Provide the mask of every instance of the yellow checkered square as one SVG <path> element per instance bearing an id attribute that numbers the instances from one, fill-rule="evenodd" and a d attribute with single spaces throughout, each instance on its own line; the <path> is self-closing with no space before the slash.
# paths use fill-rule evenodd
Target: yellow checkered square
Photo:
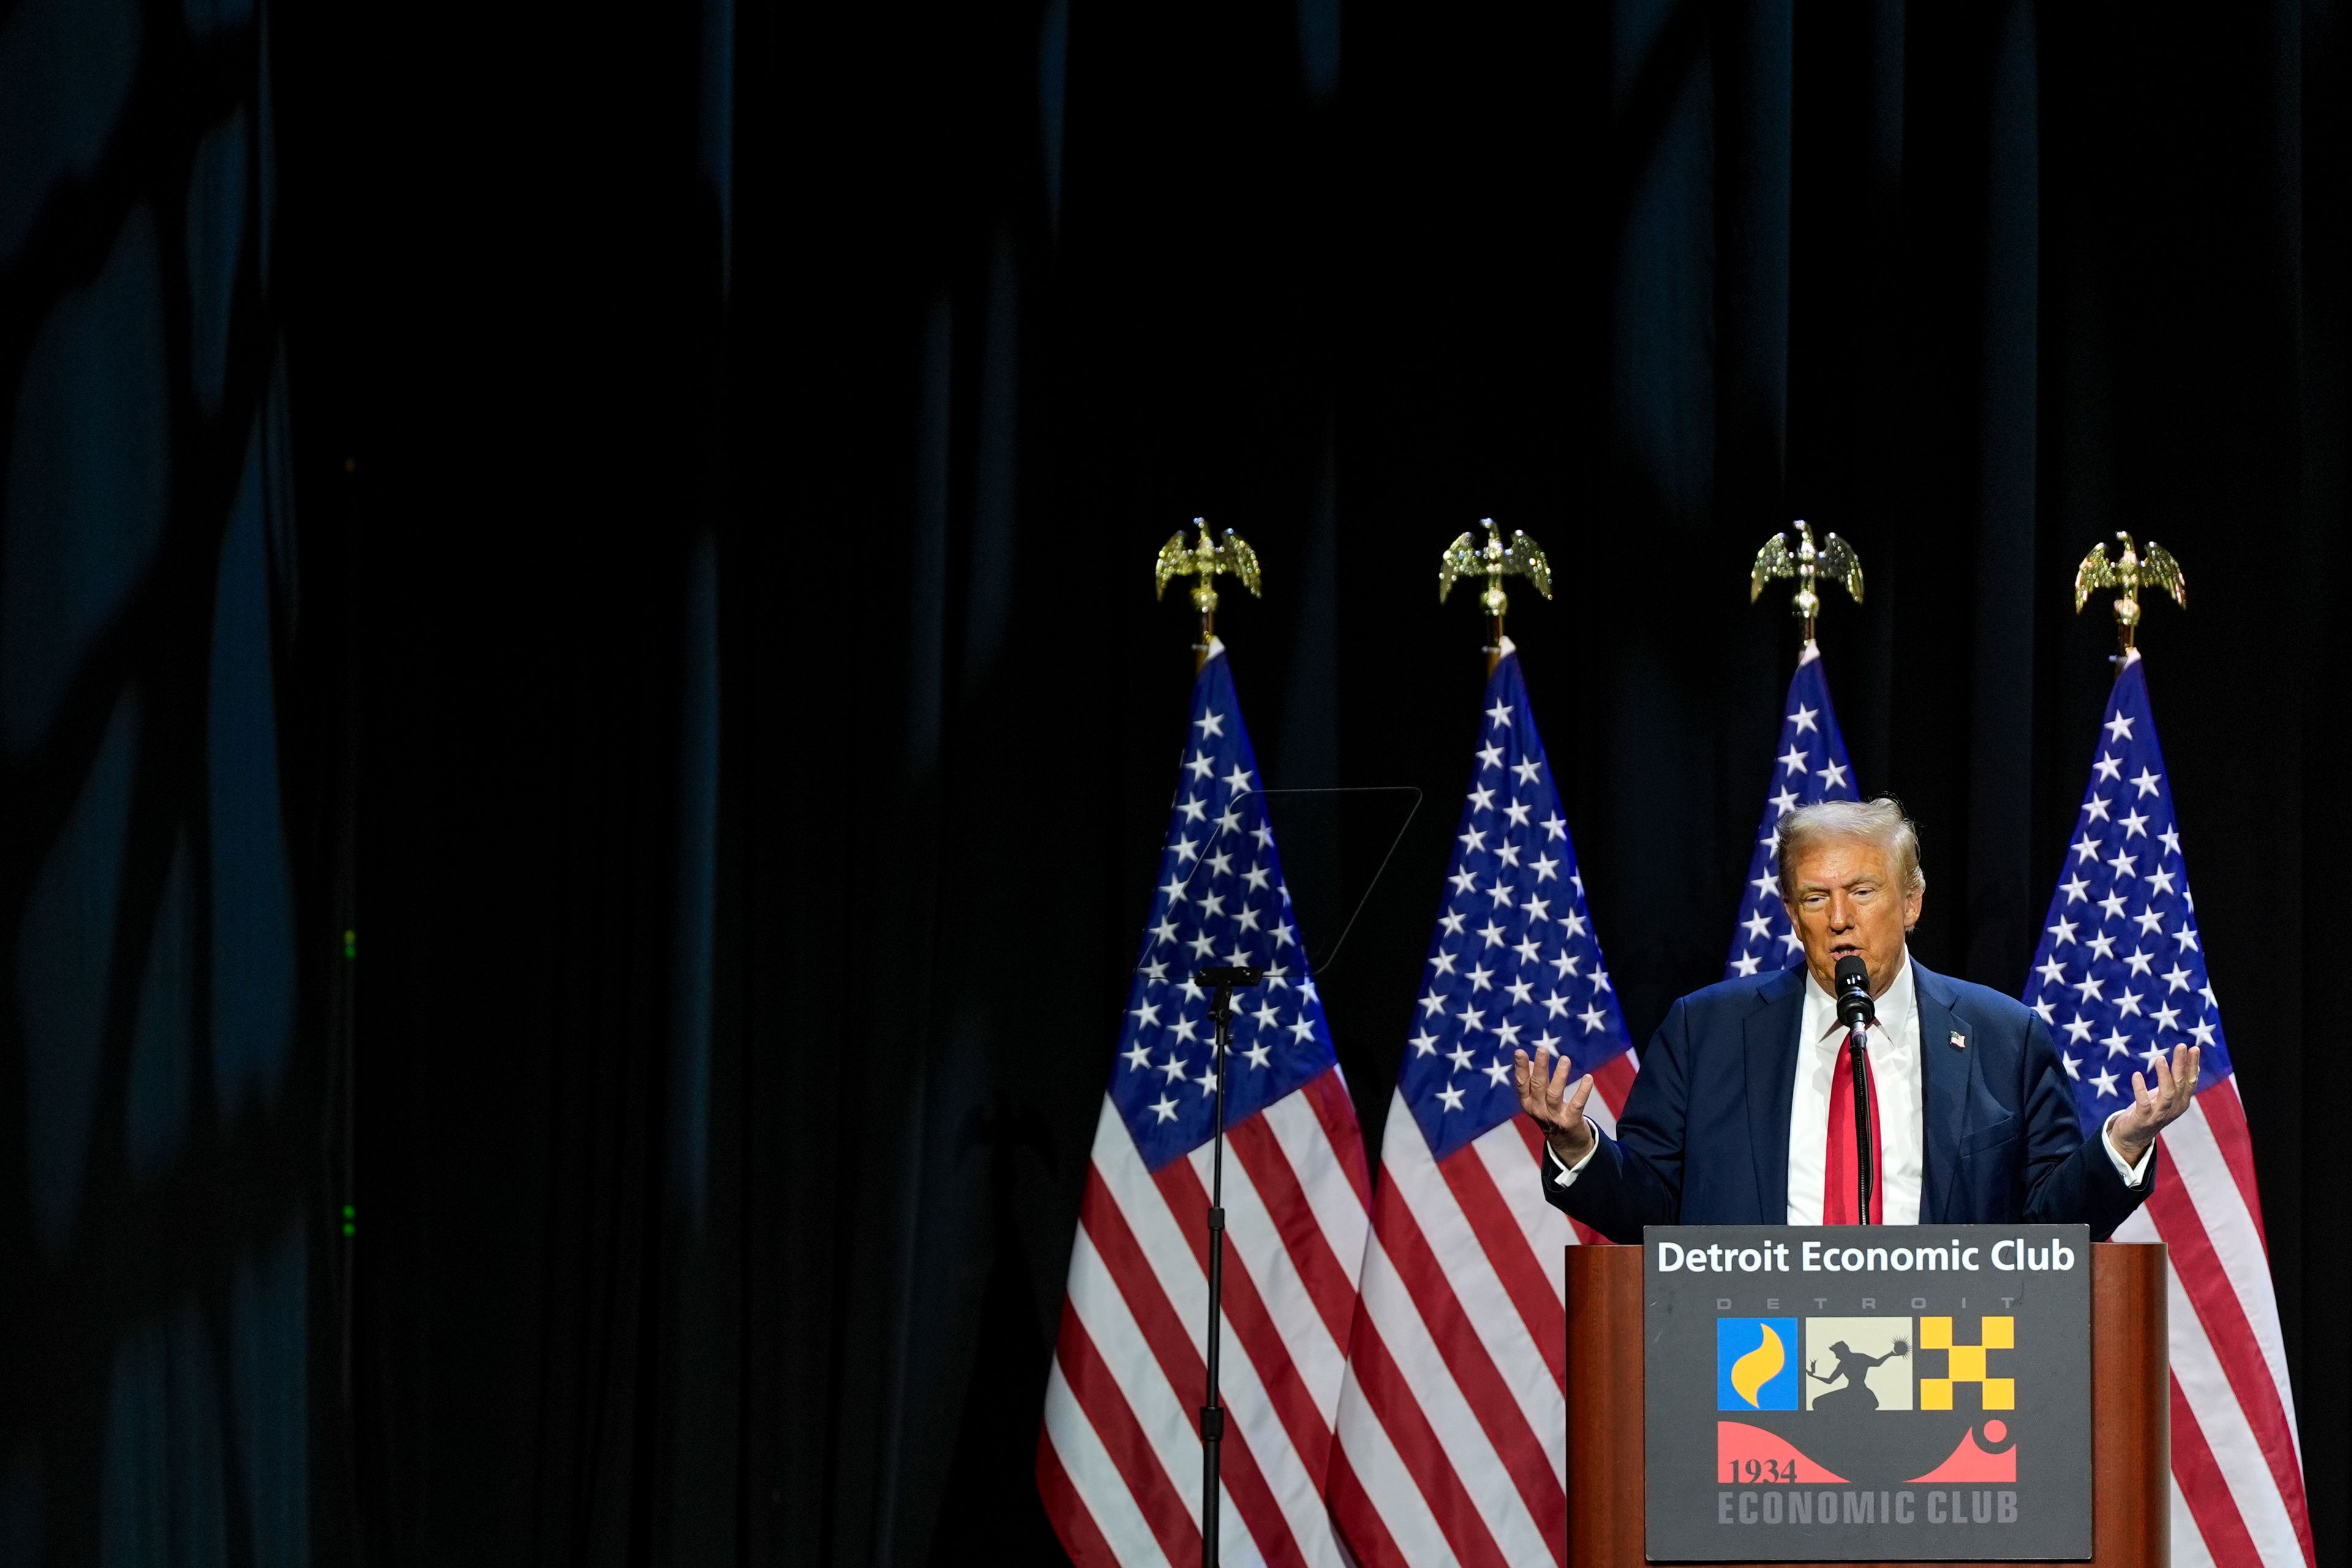
<path id="1" fill-rule="evenodd" d="M 2011 1316 L 1988 1316 L 1979 1320 L 1979 1343 L 1955 1343 L 1951 1317 L 1924 1317 L 1919 1320 L 1918 1349 L 1945 1352 L 1947 1364 L 1942 1376 L 1921 1376 L 1917 1385 L 1919 1409 L 1943 1411 L 1954 1409 L 1955 1384 L 1972 1384 L 1979 1388 L 1979 1407 L 1986 1411 L 2015 1409 L 2014 1378 L 1989 1376 L 1988 1352 L 2015 1348 L 2014 1318 Z"/>

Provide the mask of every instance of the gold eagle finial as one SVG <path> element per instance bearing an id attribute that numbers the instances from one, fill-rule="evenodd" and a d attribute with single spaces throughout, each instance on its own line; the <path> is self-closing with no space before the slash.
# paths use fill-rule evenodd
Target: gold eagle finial
<path id="1" fill-rule="evenodd" d="M 1442 553 L 1439 575 L 1439 598 L 1443 604 L 1458 580 L 1483 574 L 1488 582 L 1478 600 L 1491 619 L 1492 644 L 1486 650 L 1491 663 L 1500 656 L 1507 599 L 1501 584 L 1505 576 L 1523 576 L 1542 597 L 1551 598 L 1551 575 L 1548 561 L 1536 541 L 1515 528 L 1509 544 L 1504 544 L 1498 525 L 1490 518 L 1480 520 L 1488 535 L 1483 548 L 1474 543 L 1471 531 L 1461 532 Z"/>
<path id="2" fill-rule="evenodd" d="M 2122 547 L 2117 560 L 2108 560 L 2104 543 L 2095 544 L 2077 568 L 2074 588 L 2075 608 L 2080 614 L 2092 592 L 2108 587 L 2116 590 L 2112 610 L 2117 624 L 2122 658 L 2126 662 L 2136 656 L 2134 635 L 2141 615 L 2137 594 L 2144 586 L 2168 592 L 2183 609 L 2186 604 L 2186 577 L 2177 559 L 2151 539 L 2144 554 L 2137 552 L 2129 532 L 2118 531 L 2116 537 Z"/>
<path id="3" fill-rule="evenodd" d="M 1826 534 L 1822 548 L 1816 549 L 1807 521 L 1799 519 L 1793 524 L 1799 540 L 1795 550 L 1790 550 L 1785 533 L 1775 532 L 1758 552 L 1751 572 L 1751 603 L 1755 603 L 1769 580 L 1795 577 L 1800 584 L 1792 602 L 1792 612 L 1801 619 L 1804 644 L 1812 645 L 1821 599 L 1814 587 L 1821 578 L 1843 585 L 1858 605 L 1864 601 L 1864 574 L 1857 555 L 1851 545 L 1832 531 Z"/>
<path id="4" fill-rule="evenodd" d="M 1196 580 L 1190 598 L 1202 617 L 1200 641 L 1194 646 L 1201 663 L 1205 661 L 1213 634 L 1213 616 L 1219 598 L 1213 581 L 1219 573 L 1235 577 L 1253 596 L 1262 595 L 1260 564 L 1253 547 L 1230 530 L 1213 537 L 1202 518 L 1192 520 L 1198 533 L 1198 546 L 1187 549 L 1183 529 L 1179 529 L 1159 550 L 1154 567 L 1155 597 L 1161 597 L 1171 579 L 1190 575 Z"/>

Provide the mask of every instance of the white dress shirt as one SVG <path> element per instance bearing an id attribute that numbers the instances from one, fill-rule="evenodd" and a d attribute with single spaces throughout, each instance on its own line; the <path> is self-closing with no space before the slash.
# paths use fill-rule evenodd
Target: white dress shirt
<path id="1" fill-rule="evenodd" d="M 1865 1039 L 1878 1109 L 1883 1220 L 1888 1225 L 1916 1225 L 1924 1179 L 1924 1073 L 1915 978 L 1906 952 L 1895 978 L 1874 1005 L 1879 1022 Z M 1808 970 L 1800 1038 L 1799 1069 L 1791 1095 L 1786 1224 L 1821 1225 L 1824 1204 L 1827 1126 L 1833 1072 L 1842 1063 L 1846 1033 L 1838 1023 L 1834 1000 Z M 2154 1144 L 2134 1163 L 2125 1162 L 2111 1139 L 2113 1114 L 2103 1127 L 2102 1147 L 2127 1187 L 2138 1188 L 2147 1177 Z M 1545 1164 L 1550 1179 L 1563 1189 L 1571 1185 L 1598 1150 L 1599 1128 L 1588 1115 L 1596 1142 L 1573 1166 L 1564 1166 L 1545 1142 Z"/>

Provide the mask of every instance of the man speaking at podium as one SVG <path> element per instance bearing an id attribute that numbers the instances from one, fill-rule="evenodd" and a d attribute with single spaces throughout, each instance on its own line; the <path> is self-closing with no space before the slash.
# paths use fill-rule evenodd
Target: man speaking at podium
<path id="1" fill-rule="evenodd" d="M 2017 1000 L 1986 987 L 1931 973 L 1906 953 L 1906 935 L 1924 908 L 1916 830 L 1893 799 L 1825 803 L 1789 811 L 1775 829 L 1775 868 L 1805 963 L 1778 974 L 1725 981 L 1677 1000 L 1651 1042 L 1612 1137 L 1584 1114 L 1592 1079 L 1570 1081 L 1570 1059 L 1516 1052 L 1517 1089 L 1523 1109 L 1546 1130 L 1543 1187 L 1550 1202 L 1614 1242 L 1638 1243 L 1644 1225 L 1856 1224 L 1863 1159 L 1849 1042 L 1837 993 L 1841 961 L 1847 961 L 1849 1017 L 1875 1011 L 1864 1037 L 1870 1224 L 2081 1223 L 2104 1240 L 2151 1191 L 2158 1132 L 2189 1106 L 2200 1067 L 2195 1047 L 2153 1062 L 2154 1085 L 2134 1073 L 2132 1103 L 2108 1118 L 2097 1141 L 2083 1140 L 2074 1095 L 2048 1026 Z"/>

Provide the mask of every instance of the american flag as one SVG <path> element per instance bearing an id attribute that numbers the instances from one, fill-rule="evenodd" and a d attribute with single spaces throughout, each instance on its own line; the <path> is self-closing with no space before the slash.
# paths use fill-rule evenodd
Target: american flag
<path id="1" fill-rule="evenodd" d="M 1038 1447 L 1037 1475 L 1045 1509 L 1077 1568 L 1192 1563 L 1199 1561 L 1210 1149 L 1214 1068 L 1208 993 L 1191 977 L 1202 966 L 1250 963 L 1268 971 L 1262 987 L 1237 995 L 1228 1075 L 1221 1398 L 1226 1408 L 1219 1546 L 1224 1562 L 1341 1568 L 1323 1490 L 1370 1205 L 1361 1138 L 1294 920 L 1250 742 L 1222 646 L 1214 642 L 1193 689 L 1191 728 L 1116 1062 L 1095 1137 Z"/>
<path id="2" fill-rule="evenodd" d="M 2116 1234 L 2117 1241 L 2162 1241 L 2169 1247 L 2173 1562 L 2180 1563 L 2307 1565 L 2314 1558 L 2295 1422 L 2246 1121 L 2204 956 L 2142 663 L 2132 654 L 2117 677 L 2083 806 L 2023 998 L 2054 1031 L 2088 1137 L 2133 1098 L 2129 1079 L 2182 1043 L 2202 1047 L 2201 1078 L 2193 1106 L 2160 1135 L 2165 1159 L 2148 1202 Z"/>
<path id="3" fill-rule="evenodd" d="M 1560 1563 L 1565 1543 L 1564 1452 L 1567 1342 L 1560 1248 L 1576 1237 L 1567 1218 L 1545 1203 L 1538 1184 L 1539 1135 L 1519 1113 L 1510 1073 L 1514 1048 L 1552 1048 L 1597 1076 L 1593 1119 L 1612 1131 L 1636 1065 L 1592 924 L 1568 828 L 1515 655 L 1507 643 L 1486 687 L 1480 738 L 1416 1016 L 1389 1116 L 1329 1485 L 1333 1511 L 1355 1559 L 1365 1565 Z"/>
<path id="4" fill-rule="evenodd" d="M 1858 799 L 1858 787 L 1830 698 L 1818 647 L 1808 641 L 1789 686 L 1780 745 L 1742 898 L 1743 913 L 1732 942 L 1724 978 L 1728 979 L 1780 970 L 1793 964 L 1802 947 L 1786 914 L 1772 853 L 1775 826 L 1788 810 L 1824 801 Z"/>

